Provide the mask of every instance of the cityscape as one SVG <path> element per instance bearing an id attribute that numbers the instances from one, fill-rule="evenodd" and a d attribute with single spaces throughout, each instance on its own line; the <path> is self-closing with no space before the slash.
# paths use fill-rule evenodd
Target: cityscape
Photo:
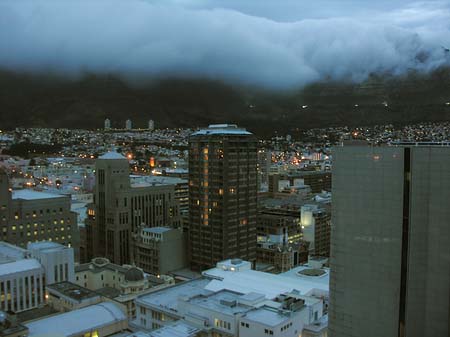
<path id="1" fill-rule="evenodd" d="M 213 0 L 204 2 L 125 0 L 83 2 L 19 1 L 0 4 L 0 49 L 0 337 L 381 337 L 450 336 L 450 51 L 450 6 L 440 2 L 420 3 L 398 0 L 376 4 L 351 0 L 336 4 L 323 0 L 311 5 L 287 1 L 260 3 Z M 422 87 L 439 94 L 424 97 Z M 299 98 L 293 113 L 290 100 Z M 147 43 L 136 47 L 141 38 Z M 12 56 L 1 56 L 8 49 Z"/>

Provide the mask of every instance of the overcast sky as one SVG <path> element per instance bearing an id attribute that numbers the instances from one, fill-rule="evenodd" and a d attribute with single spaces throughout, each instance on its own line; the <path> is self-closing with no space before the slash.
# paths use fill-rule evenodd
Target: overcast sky
<path id="1" fill-rule="evenodd" d="M 388 1 L 344 0 L 81 0 L 67 1 L 63 0 L 1 0 L 0 5 L 0 67 L 20 71 L 60 73 L 75 76 L 88 72 L 117 74 L 125 78 L 177 76 L 195 76 L 221 79 L 227 81 L 277 88 L 289 88 L 328 78 L 362 81 L 372 72 L 403 73 L 409 69 L 428 71 L 444 64 L 450 65 L 450 53 L 444 48 L 450 48 L 450 2 L 435 1 L 416 2 L 397 0 Z"/>

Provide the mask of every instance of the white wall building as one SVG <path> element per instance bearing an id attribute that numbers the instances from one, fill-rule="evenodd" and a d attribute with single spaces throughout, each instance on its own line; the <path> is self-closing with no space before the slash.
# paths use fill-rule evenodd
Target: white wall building
<path id="1" fill-rule="evenodd" d="M 155 330 L 172 325 L 174 321 L 182 321 L 201 330 L 204 336 L 235 336 L 254 337 L 269 336 L 298 337 L 309 326 L 322 321 L 326 314 L 324 303 L 328 295 L 328 272 L 324 272 L 320 279 L 306 275 L 277 275 L 251 270 L 251 262 L 236 259 L 219 262 L 215 268 L 203 272 L 203 278 L 183 283 L 149 294 L 136 298 L 137 317 L 133 324 L 139 328 L 149 330 Z M 326 331 L 326 324 L 316 331 L 307 330 L 310 336 L 323 336 Z"/>
<path id="2" fill-rule="evenodd" d="M 127 317 L 117 304 L 109 302 L 101 303 L 65 313 L 44 318 L 24 324 L 29 330 L 29 337 L 46 336 L 73 337 L 77 337 L 81 336 L 88 337 L 102 337 L 111 335 L 125 330 L 128 326 Z"/>
<path id="3" fill-rule="evenodd" d="M 0 310 L 7 311 L 19 312 L 38 307 L 44 302 L 44 269 L 41 265 L 38 260 L 30 258 L 30 254 L 23 249 L 4 242 L 0 242 Z"/>
<path id="4" fill-rule="evenodd" d="M 49 242 L 43 241 L 41 242 L 29 243 L 27 247 L 32 257 L 38 260 L 45 270 L 46 278 L 46 284 L 51 284 L 66 281 L 75 282 L 74 261 L 74 253 L 73 249 L 57 243 L 55 242 Z"/>

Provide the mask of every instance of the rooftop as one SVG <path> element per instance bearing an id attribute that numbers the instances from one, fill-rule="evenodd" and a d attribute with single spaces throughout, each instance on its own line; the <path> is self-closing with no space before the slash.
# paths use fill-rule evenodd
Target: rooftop
<path id="1" fill-rule="evenodd" d="M 65 246 L 56 242 L 44 241 L 40 241 L 42 242 L 37 242 L 29 243 L 26 247 L 30 250 L 38 250 L 43 251 L 50 250 L 54 251 L 55 250 L 62 250 L 67 249 L 69 248 Z"/>
<path id="2" fill-rule="evenodd" d="M 290 317 L 281 313 L 276 309 L 265 306 L 256 309 L 248 312 L 244 318 L 244 320 L 256 322 L 261 323 L 268 326 L 275 327 L 286 322 Z"/>
<path id="3" fill-rule="evenodd" d="M 163 308 L 174 313 L 178 313 L 178 301 L 179 297 L 183 297 L 190 298 L 199 295 L 207 295 L 213 293 L 210 291 L 205 289 L 206 285 L 211 281 L 202 277 L 201 279 L 198 279 L 177 284 L 173 286 L 165 288 L 159 291 L 154 292 L 137 298 L 136 301 L 144 305 L 156 307 Z"/>
<path id="4" fill-rule="evenodd" d="M 147 232 L 160 234 L 168 231 L 173 230 L 173 228 L 167 227 L 150 227 L 148 228 L 144 228 L 143 231 Z"/>
<path id="5" fill-rule="evenodd" d="M 12 262 L 0 263 L 0 277 L 17 273 L 24 272 L 37 269 L 42 269 L 42 267 L 38 260 L 34 259 L 23 259 Z"/>
<path id="6" fill-rule="evenodd" d="M 197 336 L 200 330 L 186 323 L 181 321 L 177 321 L 172 325 L 163 327 L 157 330 L 152 331 L 149 336 L 154 337 L 192 337 Z"/>
<path id="7" fill-rule="evenodd" d="M 214 124 L 209 126 L 207 129 L 202 129 L 193 133 L 192 136 L 205 135 L 252 135 L 252 133 L 248 132 L 246 129 L 242 128 L 238 128 L 237 125 L 233 124 Z"/>
<path id="8" fill-rule="evenodd" d="M 105 159 L 110 160 L 125 159 L 126 161 L 126 157 L 119 153 L 115 151 L 110 151 L 97 158 L 99 159 Z"/>
<path id="9" fill-rule="evenodd" d="M 213 294 L 205 295 L 201 295 L 194 297 L 189 300 L 189 303 L 194 304 L 205 309 L 231 315 L 246 312 L 252 308 L 248 306 L 240 303 L 239 304 L 239 300 L 243 294 L 227 290 L 222 290 Z"/>
<path id="10" fill-rule="evenodd" d="M 13 262 L 17 260 L 23 259 L 27 257 L 28 253 L 26 250 L 17 246 L 10 244 L 6 242 L 0 241 L 0 264 L 9 262 Z"/>
<path id="11" fill-rule="evenodd" d="M 102 327 L 107 326 L 116 322 L 127 320 L 126 316 L 115 303 L 107 302 L 101 303 L 80 309 L 42 319 L 24 324 L 29 330 L 29 337 L 48 335 L 68 336 L 81 335 L 86 332 Z"/>
<path id="12" fill-rule="evenodd" d="M 86 299 L 97 297 L 100 295 L 86 288 L 84 288 L 76 284 L 66 281 L 58 283 L 52 284 L 47 286 L 47 289 L 51 292 L 57 292 L 62 295 L 78 302 L 80 302 Z"/>
<path id="13" fill-rule="evenodd" d="M 28 189 L 23 189 L 21 190 L 14 190 L 12 193 L 12 199 L 34 200 L 43 199 L 59 198 L 63 198 L 67 196 L 56 194 L 48 193 L 44 192 L 40 192 Z"/>
<path id="14" fill-rule="evenodd" d="M 295 271 L 295 275 L 289 274 L 273 274 L 246 269 L 225 270 L 220 268 L 215 268 L 204 271 L 202 274 L 213 279 L 206 287 L 206 289 L 214 292 L 222 289 L 226 289 L 243 293 L 247 293 L 254 292 L 264 294 L 268 299 L 272 299 L 281 293 L 297 290 L 304 295 L 308 295 L 317 291 L 328 294 L 329 288 L 329 273 L 320 277 L 299 276 Z"/>
<path id="15" fill-rule="evenodd" d="M 177 177 L 163 176 L 160 175 L 156 176 L 152 175 L 150 176 L 130 175 L 131 182 L 131 186 L 134 187 L 140 187 L 160 185 L 171 185 L 182 184 L 186 184 L 189 182 L 185 179 L 179 178 Z"/>

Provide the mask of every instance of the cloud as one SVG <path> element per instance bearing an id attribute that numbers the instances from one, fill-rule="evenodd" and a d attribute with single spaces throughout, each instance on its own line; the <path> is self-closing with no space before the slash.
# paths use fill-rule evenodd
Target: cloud
<path id="1" fill-rule="evenodd" d="M 299 3 L 286 0 L 285 16 L 279 2 L 268 1 L 266 8 L 256 4 L 262 2 L 230 1 L 226 7 L 223 1 L 195 2 L 185 0 L 149 1 L 140 0 L 48 1 L 5 0 L 0 3 L 0 68 L 24 72 L 49 72 L 75 76 L 88 72 L 119 75 L 127 79 L 173 76 L 210 78 L 274 88 L 287 88 L 325 79 L 350 79 L 356 81 L 364 80 L 370 73 L 379 72 L 403 73 L 411 69 L 428 71 L 443 65 L 450 65 L 450 57 L 443 47 L 450 47 L 450 6 L 443 2 L 406 3 L 401 0 L 394 9 L 392 3 L 362 6 L 363 1 L 344 1 L 344 5 L 333 13 L 330 0 L 316 1 L 302 12 Z"/>

